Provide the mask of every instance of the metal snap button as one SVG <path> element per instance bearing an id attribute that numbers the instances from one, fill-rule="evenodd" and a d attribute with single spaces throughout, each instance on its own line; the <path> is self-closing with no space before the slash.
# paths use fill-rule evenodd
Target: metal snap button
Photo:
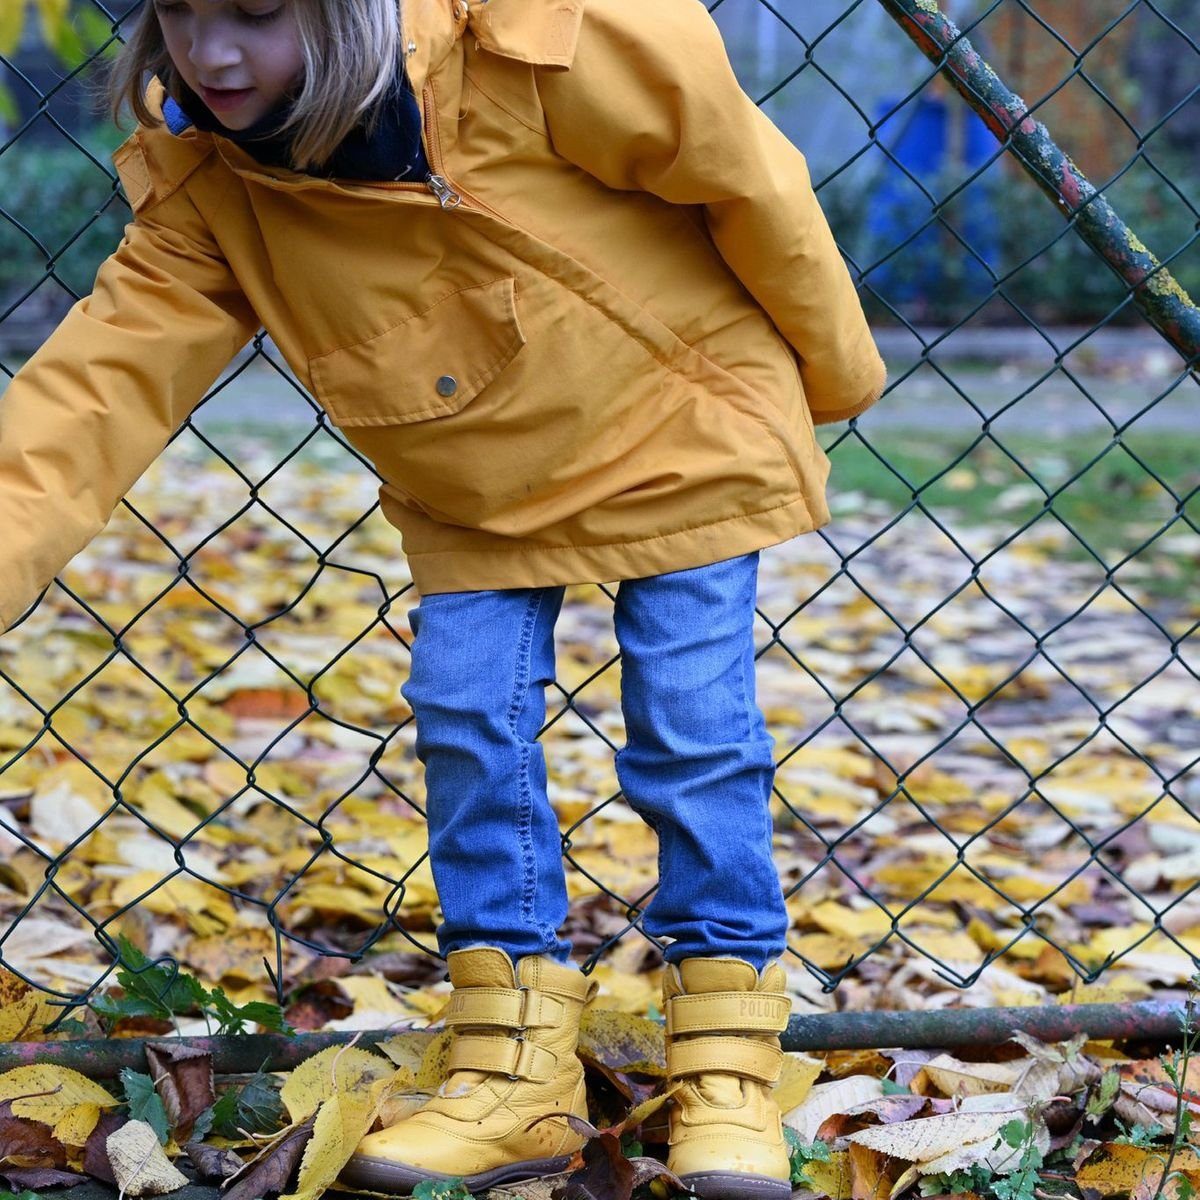
<path id="1" fill-rule="evenodd" d="M 436 389 L 439 394 L 444 397 L 452 396 L 456 392 L 458 385 L 454 377 L 445 374 L 436 381 Z"/>

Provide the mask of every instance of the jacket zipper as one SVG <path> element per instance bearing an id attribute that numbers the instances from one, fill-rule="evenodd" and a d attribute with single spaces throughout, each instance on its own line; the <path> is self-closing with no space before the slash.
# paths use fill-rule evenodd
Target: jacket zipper
<path id="1" fill-rule="evenodd" d="M 440 136 L 435 114 L 436 110 L 434 84 L 427 80 L 423 87 L 422 96 L 426 137 L 426 154 L 431 170 L 425 183 L 437 198 L 443 209 L 459 207 L 465 200 L 472 207 L 484 212 L 511 228 L 511 223 L 494 209 L 464 191 L 445 176 L 441 155 Z"/>

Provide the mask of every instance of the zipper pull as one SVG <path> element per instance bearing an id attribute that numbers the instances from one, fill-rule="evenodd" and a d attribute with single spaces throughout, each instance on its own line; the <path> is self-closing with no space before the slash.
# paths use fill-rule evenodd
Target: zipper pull
<path id="1" fill-rule="evenodd" d="M 459 206 L 462 202 L 462 197 L 450 187 L 442 176 L 431 173 L 426 177 L 426 184 L 437 197 L 442 208 L 453 208 Z"/>

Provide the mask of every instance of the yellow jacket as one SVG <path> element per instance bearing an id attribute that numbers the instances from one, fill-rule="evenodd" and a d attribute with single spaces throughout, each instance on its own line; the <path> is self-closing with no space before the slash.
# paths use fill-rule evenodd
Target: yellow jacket
<path id="1" fill-rule="evenodd" d="M 378 469 L 382 513 L 398 528 L 420 592 L 618 580 L 682 569 L 752 551 L 825 524 L 828 465 L 812 426 L 859 415 L 881 395 L 886 375 L 848 272 L 813 193 L 804 158 L 739 88 L 715 23 L 697 0 L 403 0 L 407 72 L 421 105 L 432 183 L 358 183 L 263 167 L 232 140 L 190 128 L 139 127 L 113 156 L 135 219 L 82 298 L 0 397 L 0 624 L 6 629 L 94 535 L 260 324 L 339 429 Z M 160 112 L 164 89 L 152 79 L 147 99 Z"/>

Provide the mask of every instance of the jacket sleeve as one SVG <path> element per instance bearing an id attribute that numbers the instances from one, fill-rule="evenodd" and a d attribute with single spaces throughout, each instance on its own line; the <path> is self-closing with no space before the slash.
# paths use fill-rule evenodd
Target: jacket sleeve
<path id="1" fill-rule="evenodd" d="M 57 328 L 12 379 L 0 399 L 0 628 L 8 629 L 71 558 L 102 530 L 122 497 L 153 462 L 226 365 L 260 326 L 201 216 L 181 187 L 161 203 L 153 204 L 126 227 L 121 245 L 99 268 L 92 293 L 75 303 Z"/>
<path id="2" fill-rule="evenodd" d="M 849 419 L 868 409 L 882 394 L 887 372 L 870 332 L 852 280 L 813 191 L 804 156 L 740 88 L 719 31 L 700 0 L 587 0 L 574 59 L 568 71 L 540 67 L 535 77 L 554 151 L 615 189 L 641 189 L 678 205 L 703 205 L 709 231 L 721 255 L 795 350 L 810 410 L 817 424 Z"/>

